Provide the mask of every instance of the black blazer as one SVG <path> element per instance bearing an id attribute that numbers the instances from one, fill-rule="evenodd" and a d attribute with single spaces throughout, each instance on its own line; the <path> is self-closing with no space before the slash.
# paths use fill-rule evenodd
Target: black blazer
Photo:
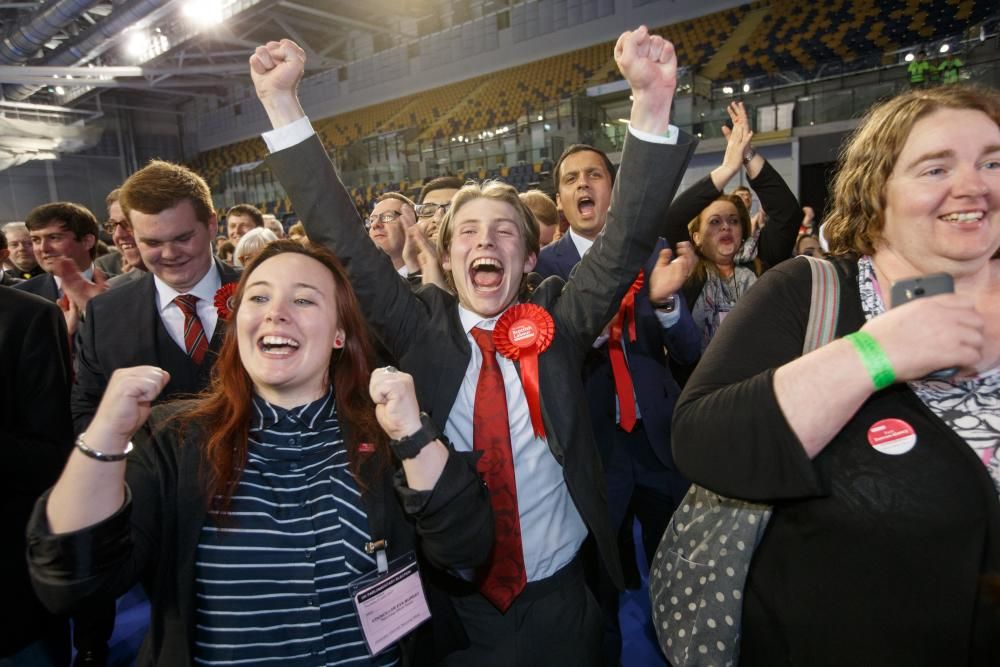
<path id="1" fill-rule="evenodd" d="M 3 463 L 0 470 L 0 570 L 3 574 L 4 602 L 0 607 L 0 656 L 10 655 L 39 637 L 47 614 L 31 590 L 25 558 L 25 527 L 35 500 L 58 476 L 72 447 L 73 437 L 69 410 L 70 374 L 69 342 L 64 318 L 58 306 L 38 296 L 0 286 L 0 423 Z"/>
<path id="2" fill-rule="evenodd" d="M 53 302 L 57 301 L 59 297 L 58 290 L 55 279 L 50 273 L 43 273 L 14 286 L 16 289 L 35 294 Z"/>
<path id="3" fill-rule="evenodd" d="M 74 426 L 77 433 L 84 431 L 95 413 L 111 374 L 115 369 L 141 365 L 155 365 L 171 373 L 170 380 L 158 397 L 158 403 L 185 394 L 196 393 L 207 387 L 212 366 L 222 343 L 225 327 L 221 320 L 216 328 L 204 363 L 200 367 L 173 341 L 163 324 L 156 307 L 156 293 L 153 274 L 148 272 L 139 279 L 121 285 L 90 300 L 76 339 L 76 375 L 71 402 Z M 224 284 L 239 281 L 239 271 L 217 260 L 213 260 Z"/>
<path id="4" fill-rule="evenodd" d="M 685 135 L 678 146 L 642 142 L 629 136 L 623 152 L 622 171 L 614 186 L 610 218 L 621 217 L 608 225 L 569 283 L 554 277 L 542 282 L 526 299 L 545 308 L 555 320 L 555 336 L 548 350 L 539 357 L 542 414 L 551 453 L 564 468 L 564 477 L 573 501 L 596 541 L 602 557 L 614 581 L 621 587 L 623 580 L 617 549 L 615 528 L 611 526 L 600 459 L 591 430 L 581 378 L 582 364 L 593 341 L 610 319 L 638 271 L 653 249 L 657 230 L 697 143 Z M 345 264 L 367 319 L 404 370 L 413 375 L 419 402 L 443 430 L 465 375 L 472 352 L 459 317 L 456 297 L 432 285 L 414 291 L 396 272 L 387 256 L 370 242 L 351 199 L 316 135 L 306 141 L 268 156 L 269 165 L 286 190 L 311 240 L 331 248 Z"/>
<path id="5" fill-rule="evenodd" d="M 672 457 L 670 439 L 670 424 L 674 406 L 682 390 L 668 368 L 667 355 L 682 364 L 692 364 L 698 360 L 701 350 L 701 335 L 680 292 L 676 295 L 680 318 L 671 328 L 664 330 L 649 299 L 648 279 L 666 242 L 661 239 L 643 267 L 646 279 L 635 300 L 636 338 L 634 342 L 624 336 L 622 341 L 627 355 L 628 365 L 646 436 L 657 457 L 667 469 L 676 472 Z M 616 417 L 616 397 L 613 373 L 605 348 L 591 352 L 585 373 L 586 392 L 590 407 L 590 416 L 603 460 L 608 461 L 615 441 Z M 544 277 L 556 274 L 566 280 L 580 260 L 579 253 L 571 236 L 567 234 L 556 243 L 542 249 L 535 271 Z M 674 477 L 678 489 L 683 489 L 687 484 L 679 474 Z"/>

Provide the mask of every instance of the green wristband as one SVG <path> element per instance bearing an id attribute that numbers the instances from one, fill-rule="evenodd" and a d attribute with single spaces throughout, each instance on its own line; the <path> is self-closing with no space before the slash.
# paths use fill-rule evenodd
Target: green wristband
<path id="1" fill-rule="evenodd" d="M 862 362 L 869 374 L 876 390 L 880 390 L 890 386 L 895 382 L 895 373 L 888 358 L 880 344 L 868 332 L 858 331 L 844 337 L 850 341 L 861 358 Z"/>

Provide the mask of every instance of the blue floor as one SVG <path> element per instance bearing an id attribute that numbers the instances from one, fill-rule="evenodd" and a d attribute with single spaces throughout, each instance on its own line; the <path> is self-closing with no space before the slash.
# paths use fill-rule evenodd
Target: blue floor
<path id="1" fill-rule="evenodd" d="M 633 526 L 633 534 L 636 547 L 636 557 L 641 577 L 641 587 L 636 590 L 627 590 L 620 595 L 619 619 L 622 636 L 622 646 L 621 663 L 623 667 L 670 667 L 660 650 L 652 624 L 651 609 L 648 587 L 648 566 L 642 547 L 641 531 L 637 522 Z"/>

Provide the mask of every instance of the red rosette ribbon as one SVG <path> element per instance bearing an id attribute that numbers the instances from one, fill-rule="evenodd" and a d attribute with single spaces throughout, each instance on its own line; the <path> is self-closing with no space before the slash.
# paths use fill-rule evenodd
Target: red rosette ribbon
<path id="1" fill-rule="evenodd" d="M 233 300 L 237 290 L 237 283 L 229 283 L 224 285 L 215 293 L 214 300 L 214 305 L 217 311 L 219 318 L 225 321 L 229 320 L 232 314 L 234 307 Z"/>
<path id="2" fill-rule="evenodd" d="M 644 272 L 640 271 L 637 278 L 624 296 L 617 313 L 610 323 L 608 349 L 616 391 L 619 401 L 620 418 L 619 422 L 625 431 L 631 432 L 636 424 L 635 401 L 632 379 L 628 368 L 622 343 L 623 332 L 627 330 L 630 341 L 636 342 L 635 299 L 644 282 Z"/>
<path id="3" fill-rule="evenodd" d="M 554 336 L 555 330 L 554 320 L 544 308 L 534 304 L 516 304 L 508 309 L 498 320 L 493 331 L 493 338 L 497 351 L 508 359 L 520 362 L 522 384 L 528 404 L 530 417 L 535 435 L 544 439 L 546 436 L 540 406 L 538 356 L 548 348 Z"/>

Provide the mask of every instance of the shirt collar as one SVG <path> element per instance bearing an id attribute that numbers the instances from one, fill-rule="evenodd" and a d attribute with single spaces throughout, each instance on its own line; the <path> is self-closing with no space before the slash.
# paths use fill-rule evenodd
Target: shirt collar
<path id="1" fill-rule="evenodd" d="M 221 286 L 221 277 L 213 260 L 211 267 L 197 284 L 185 294 L 193 295 L 204 301 L 212 303 L 216 293 Z M 176 297 L 182 294 L 167 284 L 154 274 L 154 282 L 159 302 L 159 309 L 161 313 L 173 302 Z"/>
<path id="2" fill-rule="evenodd" d="M 593 245 L 594 241 L 586 238 L 575 232 L 570 227 L 569 231 L 569 235 L 577 250 L 580 257 L 583 258 Z"/>
<path id="3" fill-rule="evenodd" d="M 478 327 L 487 330 L 492 330 L 495 326 L 498 319 L 502 316 L 506 309 L 494 316 L 487 318 L 470 310 L 459 304 L 459 314 L 465 333 L 468 335 L 474 327 Z"/>
<path id="4" fill-rule="evenodd" d="M 250 431 L 257 431 L 269 429 L 281 421 L 287 416 L 303 424 L 309 428 L 314 428 L 314 424 L 322 418 L 327 417 L 333 409 L 334 404 L 333 395 L 333 389 L 331 384 L 325 395 L 307 404 L 288 409 L 272 404 L 254 393 L 252 397 L 253 409 L 250 420 Z"/>

